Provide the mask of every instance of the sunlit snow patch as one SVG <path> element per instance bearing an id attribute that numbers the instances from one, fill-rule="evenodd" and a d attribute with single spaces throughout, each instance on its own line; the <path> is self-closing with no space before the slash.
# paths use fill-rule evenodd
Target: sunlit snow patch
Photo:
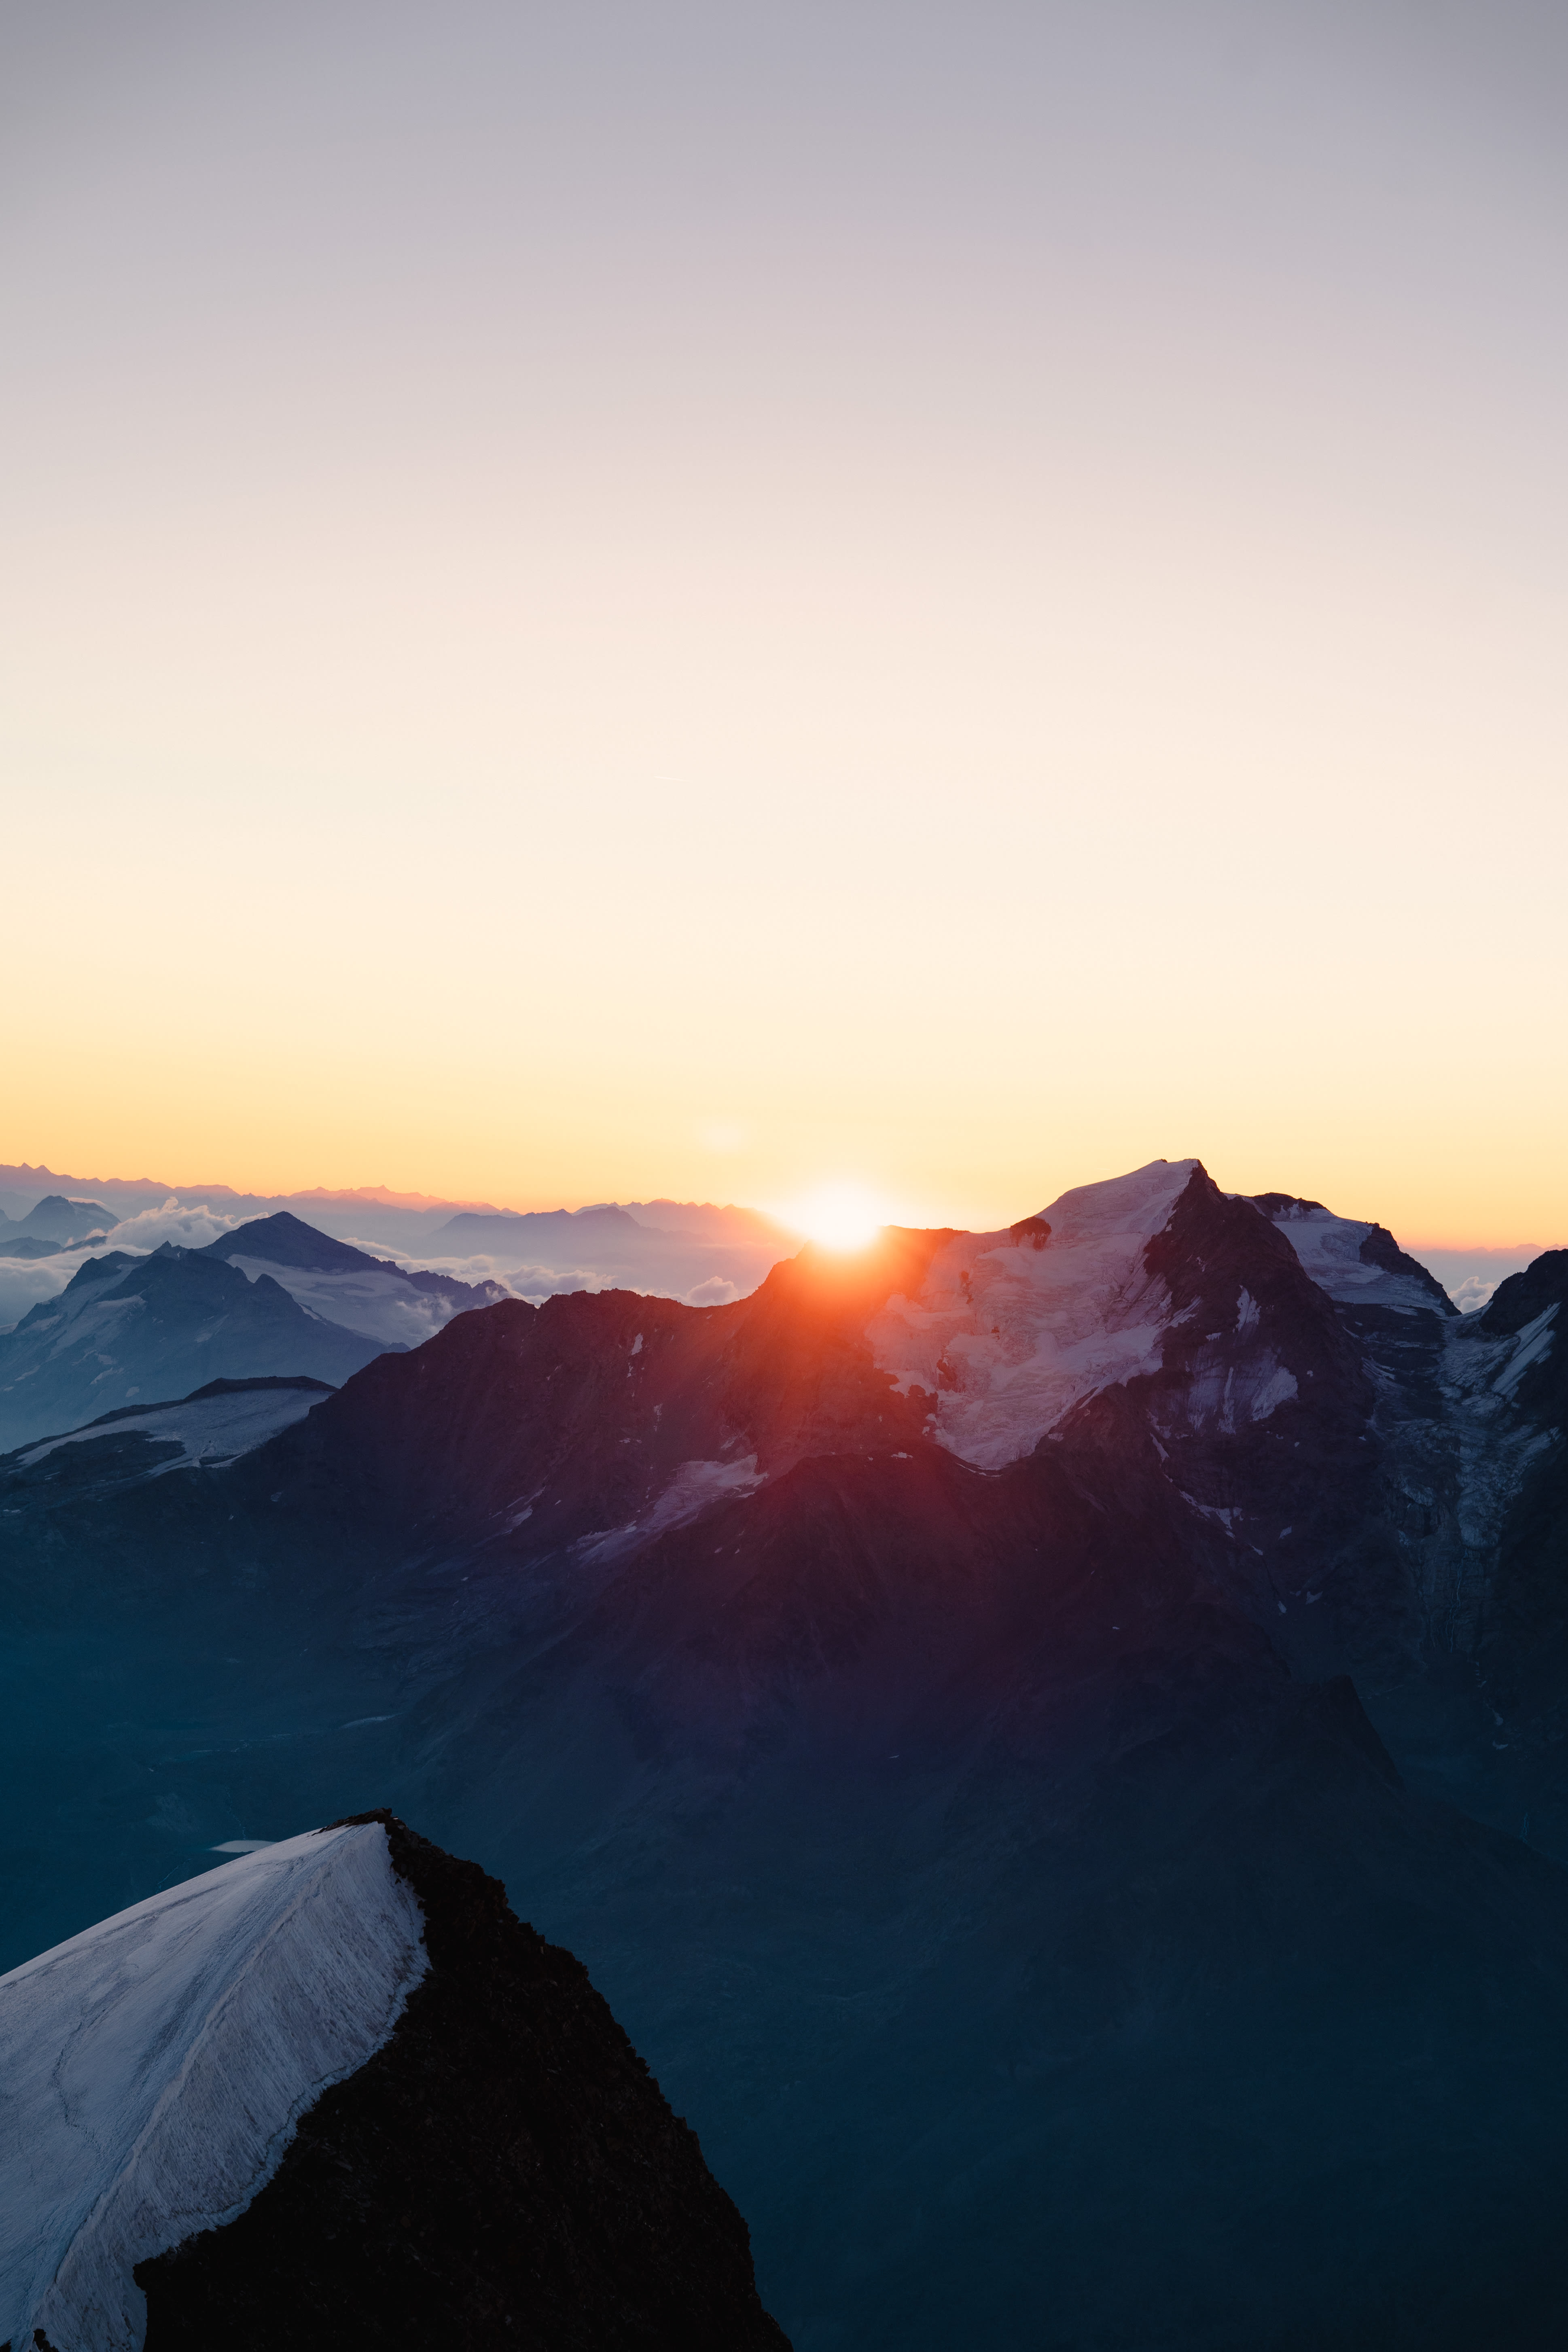
<path id="1" fill-rule="evenodd" d="M 918 1297 L 895 1296 L 867 1328 L 878 1365 L 893 1373 L 900 1393 L 920 1386 L 936 1398 L 934 1436 L 952 1453 L 982 1467 L 995 1468 L 1026 1454 L 1079 1402 L 1108 1386 L 1160 1368 L 1162 1336 L 1172 1318 L 1168 1288 L 1148 1274 L 1142 1255 L 1150 1240 L 1163 1229 L 1198 1162 L 1158 1160 L 1124 1177 L 1069 1190 L 1042 1213 L 1051 1234 L 1042 1247 L 1012 1231 L 958 1234 L 936 1252 Z"/>
<path id="2" fill-rule="evenodd" d="M 358 2071 L 390 2035 L 409 1992 L 426 1971 L 422 1917 L 413 1893 L 393 1870 L 385 1829 L 374 1823 L 305 1834 L 237 1859 L 121 1913 L 0 1979 L 0 2089 L 6 2126 L 0 2149 L 0 2340 L 31 2346 L 37 2331 L 68 2352 L 136 2352 L 145 2336 L 145 2302 L 132 2275 L 136 2263 L 242 2212 L 276 2168 L 298 2119 L 327 2086 Z"/>
<path id="3" fill-rule="evenodd" d="M 746 1498 L 765 1481 L 765 1474 L 758 1471 L 755 1453 L 733 1461 L 691 1460 L 680 1465 L 667 1486 L 637 1521 L 581 1538 L 576 1549 L 584 1561 L 606 1562 L 648 1539 L 694 1520 L 716 1503 Z"/>

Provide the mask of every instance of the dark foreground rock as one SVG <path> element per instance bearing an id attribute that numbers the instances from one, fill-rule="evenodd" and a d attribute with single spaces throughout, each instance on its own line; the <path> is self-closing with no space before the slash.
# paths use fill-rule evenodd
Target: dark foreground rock
<path id="1" fill-rule="evenodd" d="M 498 1882 L 379 1811 L 396 1872 L 412 1886 L 424 1914 L 430 1966 L 383 2049 L 307 2112 L 275 2176 L 237 2219 L 137 2268 L 147 2299 L 147 2352 L 283 2352 L 283 2347 L 518 2346 L 532 2352 L 787 2352 L 786 2339 L 757 2297 L 746 2223 L 708 2170 L 696 2135 L 676 2116 L 578 1961 L 516 1919 Z"/>

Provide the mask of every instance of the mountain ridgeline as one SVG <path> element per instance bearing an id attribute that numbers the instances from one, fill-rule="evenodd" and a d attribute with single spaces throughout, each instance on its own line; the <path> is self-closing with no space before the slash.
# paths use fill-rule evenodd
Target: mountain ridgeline
<path id="1" fill-rule="evenodd" d="M 756 2294 L 745 2227 L 577 1961 L 516 1920 L 499 1885 L 381 1811 L 263 1848 L 103 1921 L 0 1982 L 0 2074 L 6 2085 L 7 2132 L 0 2145 L 0 2322 L 10 2342 L 247 2352 L 247 2347 L 528 2344 L 541 2352 L 788 2352 Z"/>
<path id="2" fill-rule="evenodd" d="M 1561 1314 L 1568 1254 L 1552 1252 L 1466 1317 L 1383 1228 L 1286 1193 L 1227 1198 L 1196 1162 L 1157 1162 L 994 1234 L 893 1231 L 854 1257 L 805 1249 L 742 1300 L 702 1308 L 618 1290 L 492 1304 L 359 1370 L 331 1395 L 224 1396 L 15 1455 L 0 1471 L 13 1704 L 0 1719 L 23 1801 L 6 1823 L 16 1958 L 240 1840 L 384 1805 L 504 1877 L 519 1907 L 583 1957 L 751 2223 L 763 2298 L 803 2352 L 933 2352 L 961 2340 L 1019 2351 L 1302 2352 L 1556 2346 L 1568 2325 L 1561 2111 L 1568 2093 L 1568 1626 Z"/>

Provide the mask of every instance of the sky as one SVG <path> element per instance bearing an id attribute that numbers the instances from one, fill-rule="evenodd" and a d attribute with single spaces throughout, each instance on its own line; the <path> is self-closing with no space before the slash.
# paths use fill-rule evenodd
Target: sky
<path id="1" fill-rule="evenodd" d="M 1531 0 L 816 5 L 360 0 L 13 0 L 0 16 L 0 1159 L 268 1191 L 369 1183 L 525 1206 L 658 1195 L 786 1204 L 821 1184 L 857 1184 L 899 1216 L 989 1226 L 1152 1157 L 1197 1154 L 1228 1189 L 1297 1191 L 1433 1245 L 1568 1240 L 1565 621 L 1568 617 L 1567 17 Z"/>

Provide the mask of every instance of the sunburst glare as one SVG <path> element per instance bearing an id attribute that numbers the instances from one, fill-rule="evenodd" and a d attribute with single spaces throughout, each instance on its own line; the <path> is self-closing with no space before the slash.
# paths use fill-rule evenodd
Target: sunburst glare
<path id="1" fill-rule="evenodd" d="M 836 1250 L 851 1251 L 865 1247 L 889 1220 L 888 1205 L 866 1186 L 847 1181 L 822 1184 L 783 1209 L 780 1213 L 790 1225 L 821 1245 Z"/>

